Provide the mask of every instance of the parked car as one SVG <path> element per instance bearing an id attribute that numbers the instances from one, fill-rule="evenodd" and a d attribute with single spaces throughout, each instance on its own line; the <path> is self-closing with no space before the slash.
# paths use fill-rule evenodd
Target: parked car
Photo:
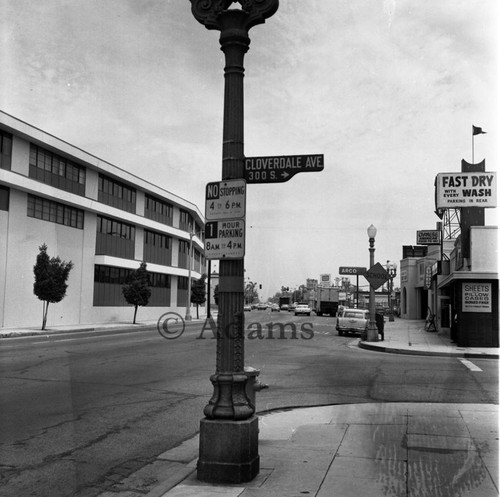
<path id="1" fill-rule="evenodd" d="M 271 312 L 280 312 L 280 308 L 278 304 L 272 304 L 271 307 Z"/>
<path id="2" fill-rule="evenodd" d="M 289 313 L 290 312 L 293 312 L 294 311 L 297 304 L 295 303 L 291 304 L 290 304 L 288 308 Z"/>
<path id="3" fill-rule="evenodd" d="M 338 331 L 338 335 L 342 335 L 350 333 L 365 333 L 367 329 L 369 320 L 369 311 L 362 309 L 345 308 L 337 314 L 336 329 Z"/>
<path id="4" fill-rule="evenodd" d="M 289 309 L 289 305 L 287 304 L 282 304 L 281 306 L 281 310 L 288 311 Z"/>
<path id="5" fill-rule="evenodd" d="M 244 305 L 244 309 L 245 313 L 246 311 L 250 311 L 252 310 L 252 306 L 248 304 L 246 305 Z"/>
<path id="6" fill-rule="evenodd" d="M 294 311 L 295 315 L 296 316 L 300 314 L 311 316 L 311 309 L 308 304 L 299 304 L 295 307 Z"/>
<path id="7" fill-rule="evenodd" d="M 266 303 L 259 303 L 257 306 L 257 310 L 266 310 L 267 308 L 268 307 Z"/>

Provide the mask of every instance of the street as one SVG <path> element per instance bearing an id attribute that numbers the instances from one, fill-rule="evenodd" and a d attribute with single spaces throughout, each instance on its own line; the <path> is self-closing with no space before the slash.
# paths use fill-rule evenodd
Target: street
<path id="1" fill-rule="evenodd" d="M 155 458 L 159 454 L 179 444 L 197 433 L 203 409 L 213 392 L 209 377 L 215 369 L 215 341 L 209 326 L 193 321 L 179 338 L 167 340 L 156 329 L 97 332 L 86 332 L 49 336 L 4 339 L 0 342 L 1 394 L 3 402 L 0 418 L 1 434 L 0 457 L 2 496 L 68 496 L 89 497 L 97 495 L 116 482 L 116 473 L 125 477 Z M 270 387 L 257 394 L 257 412 L 289 407 L 378 402 L 498 403 L 498 361 L 485 359 L 470 360 L 480 371 L 475 371 L 457 358 L 413 356 L 382 353 L 358 349 L 357 338 L 336 335 L 333 318 L 254 311 L 245 314 L 246 346 L 246 364 L 261 370 L 260 379 Z"/>

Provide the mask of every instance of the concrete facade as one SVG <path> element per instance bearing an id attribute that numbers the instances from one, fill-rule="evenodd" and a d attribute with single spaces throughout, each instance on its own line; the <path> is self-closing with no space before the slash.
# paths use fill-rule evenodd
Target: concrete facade
<path id="1" fill-rule="evenodd" d="M 33 269 L 40 246 L 45 243 L 50 257 L 58 256 L 63 260 L 73 262 L 74 266 L 70 273 L 66 297 L 59 303 L 49 305 L 47 326 L 125 321 L 131 321 L 133 314 L 132 305 L 94 306 L 94 266 L 99 265 L 121 268 L 136 269 L 143 259 L 144 235 L 146 229 L 170 237 L 172 260 L 168 266 L 148 262 L 148 271 L 170 276 L 170 305 L 140 307 L 137 319 L 155 319 L 168 310 L 185 314 L 186 307 L 180 304 L 179 278 L 188 278 L 187 264 L 179 264 L 179 244 L 183 241 L 189 244 L 190 237 L 186 227 L 180 225 L 180 211 L 189 213 L 195 233 L 192 242 L 193 252 L 197 251 L 199 262 L 192 261 L 192 278 L 197 279 L 206 272 L 203 245 L 204 218 L 196 205 L 102 160 L 7 114 L 0 112 L 0 132 L 12 139 L 10 166 L 4 163 L 0 169 L 0 184 L 3 196 L 7 198 L 7 210 L 0 210 L 0 327 L 40 326 L 42 317 L 42 304 L 33 293 Z M 85 169 L 85 194 L 82 196 L 30 177 L 30 145 L 36 145 Z M 96 255 L 96 230 L 98 216 L 105 216 L 135 226 L 134 258 L 126 258 L 109 255 Z M 83 229 L 27 216 L 29 195 L 84 211 Z M 98 200 L 100 174 L 129 186 L 136 191 L 135 212 L 129 212 L 106 204 Z M 146 194 L 165 202 L 173 207 L 172 224 L 168 225 L 145 217 L 145 202 Z"/>

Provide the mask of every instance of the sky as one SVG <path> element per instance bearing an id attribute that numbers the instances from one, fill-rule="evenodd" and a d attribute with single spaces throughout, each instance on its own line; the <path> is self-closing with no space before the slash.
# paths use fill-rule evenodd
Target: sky
<path id="1" fill-rule="evenodd" d="M 271 297 L 283 286 L 294 288 L 325 273 L 338 278 L 340 266 L 368 267 L 369 261 L 367 226 L 377 226 L 375 261 L 385 265 L 388 260 L 398 263 L 397 287 L 403 245 L 416 245 L 416 230 L 434 230 L 439 219 L 434 213 L 434 179 L 439 172 L 460 172 L 462 159 L 472 162 L 472 124 L 487 132 L 474 138 L 474 162 L 486 159 L 486 171 L 498 170 L 499 94 L 498 47 L 499 9 L 497 0 L 354 0 L 323 1 L 282 0 L 276 14 L 250 30 L 251 46 L 245 57 L 245 156 L 324 154 L 324 171 L 297 174 L 285 183 L 247 185 L 245 277 L 262 285 L 261 298 Z M 204 213 L 206 183 L 221 180 L 224 57 L 219 44 L 219 32 L 206 29 L 193 18 L 189 0 L 0 0 L 0 109 L 67 142 L 190 201 Z M 496 209 L 486 209 L 486 224 L 498 224 Z"/>

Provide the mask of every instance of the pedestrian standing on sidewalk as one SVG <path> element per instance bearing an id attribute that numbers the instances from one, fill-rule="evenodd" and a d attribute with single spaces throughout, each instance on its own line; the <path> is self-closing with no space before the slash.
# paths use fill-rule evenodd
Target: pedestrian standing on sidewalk
<path id="1" fill-rule="evenodd" d="M 377 325 L 378 332 L 381 336 L 381 340 L 383 341 L 384 339 L 384 315 L 379 312 L 378 311 L 375 315 L 376 327 Z"/>

